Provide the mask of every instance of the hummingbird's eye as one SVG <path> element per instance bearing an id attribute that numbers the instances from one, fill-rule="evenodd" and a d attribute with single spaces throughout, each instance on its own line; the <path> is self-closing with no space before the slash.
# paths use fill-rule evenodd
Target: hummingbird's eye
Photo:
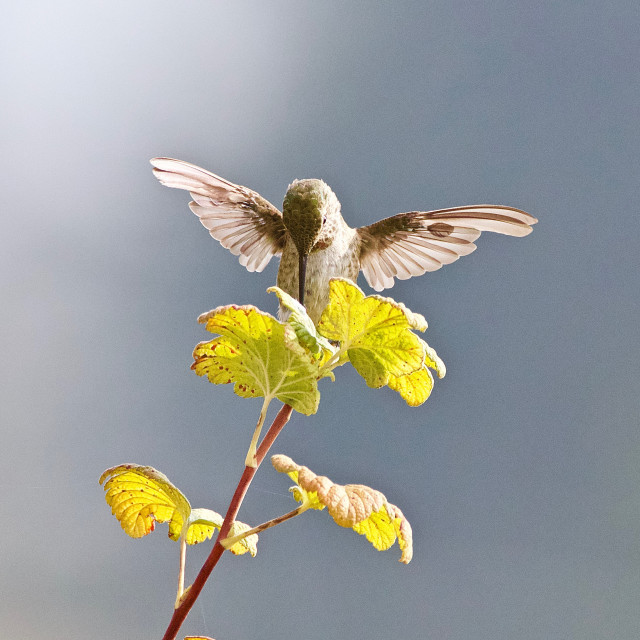
<path id="1" fill-rule="evenodd" d="M 322 220 L 322 224 L 324 225 L 325 224 L 327 219 L 325 215 Z"/>

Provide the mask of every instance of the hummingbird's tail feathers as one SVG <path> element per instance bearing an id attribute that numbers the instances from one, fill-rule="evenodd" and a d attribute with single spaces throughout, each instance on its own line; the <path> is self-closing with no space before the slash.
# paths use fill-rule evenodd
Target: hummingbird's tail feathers
<path id="1" fill-rule="evenodd" d="M 490 205 L 477 205 L 427 212 L 414 212 L 402 213 L 357 230 L 361 240 L 360 265 L 369 285 L 377 291 L 392 287 L 394 283 L 394 278 L 405 279 L 438 269 L 477 249 L 474 242 L 484 230 L 515 236 L 526 236 L 532 231 L 531 226 L 538 220 L 523 211 L 506 207 Z"/>
<path id="2" fill-rule="evenodd" d="M 226 180 L 206 170 L 186 162 L 169 158 L 153 158 L 150 163 L 154 166 L 153 172 L 160 182 L 169 187 L 188 190 L 194 201 L 188 205 L 211 235 L 234 254 L 239 256 L 240 263 L 250 271 L 262 271 L 273 256 L 281 253 L 285 240 L 286 232 L 280 211 L 257 193 L 249 189 Z"/>

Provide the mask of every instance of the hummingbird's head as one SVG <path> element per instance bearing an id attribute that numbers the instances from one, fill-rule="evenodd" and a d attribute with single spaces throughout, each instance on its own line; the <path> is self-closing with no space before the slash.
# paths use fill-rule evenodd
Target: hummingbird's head
<path id="1" fill-rule="evenodd" d="M 289 186 L 283 202 L 283 221 L 300 255 L 308 255 L 316 245 L 327 246 L 332 242 L 337 226 L 337 220 L 340 216 L 340 204 L 334 193 L 324 181 L 317 179 L 296 180 Z"/>

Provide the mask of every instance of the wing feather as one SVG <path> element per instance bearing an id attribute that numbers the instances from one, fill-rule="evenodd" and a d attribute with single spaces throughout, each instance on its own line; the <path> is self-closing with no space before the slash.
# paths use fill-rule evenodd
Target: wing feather
<path id="1" fill-rule="evenodd" d="M 438 269 L 444 264 L 450 264 L 463 255 L 467 255 L 476 249 L 475 241 L 484 230 L 519 237 L 527 236 L 538 219 L 521 210 L 497 205 L 477 205 L 426 212 L 415 212 L 402 213 L 357 230 L 361 240 L 361 268 L 370 286 L 378 291 L 393 286 L 394 278 L 404 279 Z"/>
<path id="2" fill-rule="evenodd" d="M 237 185 L 206 170 L 186 162 L 169 158 L 153 158 L 151 162 L 154 174 L 161 183 L 169 187 L 189 191 L 193 201 L 189 204 L 190 208 L 210 234 L 234 255 L 240 256 L 240 263 L 250 271 L 262 271 L 274 255 L 279 255 L 284 247 L 286 232 L 280 211 L 257 193 L 245 187 Z"/>
<path id="3" fill-rule="evenodd" d="M 411 271 L 411 262 L 408 262 L 405 256 L 402 255 L 402 252 L 396 251 L 395 249 L 391 251 L 391 258 L 397 269 L 397 277 L 402 280 L 410 278 L 413 274 Z"/>

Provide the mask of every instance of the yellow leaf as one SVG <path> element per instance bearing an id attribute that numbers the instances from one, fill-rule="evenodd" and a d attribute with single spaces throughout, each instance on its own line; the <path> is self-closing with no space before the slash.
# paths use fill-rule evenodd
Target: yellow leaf
<path id="1" fill-rule="evenodd" d="M 105 498 L 125 532 L 132 537 L 137 538 L 144 536 L 154 530 L 156 522 L 169 522 L 169 537 L 177 542 L 184 533 L 187 544 L 193 545 L 211 538 L 214 532 L 222 527 L 224 518 L 217 512 L 204 508 L 193 509 L 184 494 L 163 474 L 152 467 L 133 464 L 123 464 L 106 470 L 101 476 L 99 481 L 106 491 Z M 256 556 L 258 535 L 254 534 L 242 540 L 230 549 L 236 556 L 249 552 L 252 556 Z M 249 530 L 250 526 L 240 522 L 234 522 L 231 529 L 237 533 Z M 189 526 L 185 533 L 183 528 L 186 521 Z"/>
<path id="2" fill-rule="evenodd" d="M 224 519 L 223 516 L 216 512 L 208 509 L 198 508 L 200 509 L 192 509 L 188 518 L 190 524 L 186 534 L 186 542 L 190 545 L 194 545 L 211 538 L 216 530 L 221 528 Z M 175 513 L 169 524 L 169 537 L 174 540 L 179 540 L 183 526 L 183 520 L 179 513 Z"/>
<path id="3" fill-rule="evenodd" d="M 366 537 L 377 550 L 389 549 L 397 539 L 402 552 L 400 561 L 406 564 L 410 562 L 413 552 L 411 527 L 399 508 L 388 502 L 382 493 L 364 485 L 340 485 L 332 482 L 329 478 L 317 475 L 306 467 L 297 464 L 286 455 L 274 455 L 271 459 L 274 468 L 278 471 L 286 473 L 297 483 L 297 491 L 294 491 L 294 498 L 300 502 L 307 496 L 313 495 L 318 504 L 326 506 L 328 511 L 338 525 L 349 528 Z"/>
<path id="4" fill-rule="evenodd" d="M 340 348 L 347 353 L 349 360 L 368 385 L 375 388 L 388 384 L 390 376 L 399 377 L 413 373 L 422 367 L 425 359 L 425 344 L 411 329 L 424 331 L 428 325 L 421 315 L 412 313 L 403 305 L 391 299 L 375 295 L 365 297 L 363 292 L 350 280 L 334 279 L 330 281 L 330 300 L 318 324 L 318 332 L 326 338 L 340 343 Z"/>
<path id="5" fill-rule="evenodd" d="M 199 322 L 206 324 L 207 331 L 221 335 L 212 341 L 201 343 L 195 347 L 192 369 L 200 376 L 206 375 L 210 382 L 217 384 L 234 383 L 234 392 L 242 397 L 254 397 L 277 398 L 307 416 L 316 412 L 320 395 L 317 388 L 319 366 L 308 352 L 296 341 L 294 331 L 285 333 L 285 325 L 255 307 L 230 305 L 218 308 L 199 317 Z"/>
<path id="6" fill-rule="evenodd" d="M 398 392 L 408 405 L 413 407 L 418 406 L 425 402 L 431 393 L 434 381 L 431 373 L 424 365 L 421 369 L 408 375 L 399 377 L 389 376 L 388 386 L 393 390 Z"/>
<path id="7" fill-rule="evenodd" d="M 99 483 L 104 485 L 106 501 L 112 509 L 112 513 L 119 521 L 125 532 L 133 538 L 143 537 L 155 529 L 155 522 L 166 522 L 171 520 L 176 512 L 182 520 L 187 520 L 192 509 L 187 499 L 169 480 L 166 476 L 152 467 L 133 464 L 123 464 L 106 470 L 100 478 Z"/>
<path id="8" fill-rule="evenodd" d="M 439 378 L 443 378 L 446 373 L 446 367 L 433 348 L 423 341 L 425 349 L 425 361 L 422 368 L 410 374 L 398 377 L 391 375 L 389 377 L 388 385 L 392 390 L 397 391 L 409 406 L 418 406 L 425 402 L 431 394 L 434 383 L 433 377 L 429 369 L 430 368 L 435 370 Z"/>
<path id="9" fill-rule="evenodd" d="M 220 528 L 211 524 L 211 523 L 198 522 L 190 525 L 187 533 L 186 540 L 187 544 L 194 545 L 211 538 L 216 530 Z"/>
<path id="10" fill-rule="evenodd" d="M 245 553 L 249 552 L 252 557 L 255 557 L 257 553 L 258 534 L 253 533 L 237 542 L 228 549 L 235 555 L 242 555 Z M 229 533 L 230 538 L 245 532 L 252 528 L 248 525 L 239 521 L 235 521 L 232 526 Z"/>
<path id="11" fill-rule="evenodd" d="M 354 531 L 365 536 L 373 545 L 377 550 L 385 550 L 391 547 L 395 541 L 396 537 L 392 521 L 388 514 L 384 505 L 377 512 L 373 512 L 369 517 L 353 526 Z"/>

